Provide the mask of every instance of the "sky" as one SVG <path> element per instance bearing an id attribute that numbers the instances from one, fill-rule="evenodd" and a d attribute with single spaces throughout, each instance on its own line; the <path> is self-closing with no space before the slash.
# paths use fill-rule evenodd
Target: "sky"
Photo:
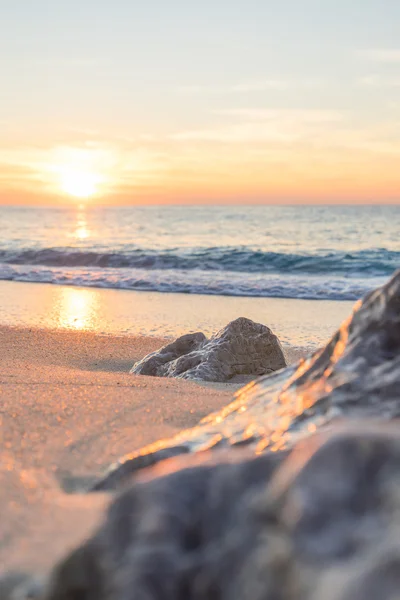
<path id="1" fill-rule="evenodd" d="M 63 204 L 78 200 L 101 204 L 206 203 L 400 203 L 400 0 L 203 0 L 199 2 L 183 0 L 1 0 L 0 29 L 0 204 Z"/>

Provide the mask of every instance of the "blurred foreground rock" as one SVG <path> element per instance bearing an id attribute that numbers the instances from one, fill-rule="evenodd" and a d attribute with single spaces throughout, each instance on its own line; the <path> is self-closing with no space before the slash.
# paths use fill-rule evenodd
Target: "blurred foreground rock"
<path id="1" fill-rule="evenodd" d="M 69 555 L 52 573 L 44 597 L 48 600 L 69 599 L 164 600 L 393 600 L 399 597 L 400 567 L 400 439 L 398 424 L 359 423 L 356 427 L 338 427 L 331 435 L 317 434 L 298 444 L 292 452 L 268 453 L 255 457 L 243 450 L 215 453 L 214 457 L 196 456 L 175 459 L 143 473 L 135 483 L 114 501 L 102 526 L 95 536 Z"/>
<path id="2" fill-rule="evenodd" d="M 179 338 L 174 342 L 147 356 L 133 366 L 130 373 L 162 377 L 174 377 L 212 382 L 226 382 L 242 375 L 258 376 L 274 372 L 286 366 L 284 354 L 278 339 L 269 328 L 245 318 L 239 318 L 226 326 L 209 340 L 201 333 L 188 334 Z"/>

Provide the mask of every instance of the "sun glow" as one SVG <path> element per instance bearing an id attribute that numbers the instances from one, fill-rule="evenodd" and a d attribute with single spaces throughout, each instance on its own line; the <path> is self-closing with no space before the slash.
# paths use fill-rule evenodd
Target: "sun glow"
<path id="1" fill-rule="evenodd" d="M 76 198 L 85 199 L 89 198 L 96 193 L 100 182 L 100 177 L 96 174 L 91 172 L 74 170 L 66 170 L 61 173 L 61 187 L 64 192 Z"/>

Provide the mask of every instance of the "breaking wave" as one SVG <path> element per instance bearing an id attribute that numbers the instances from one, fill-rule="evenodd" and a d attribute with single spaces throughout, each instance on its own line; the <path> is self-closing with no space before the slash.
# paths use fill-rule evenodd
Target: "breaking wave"
<path id="1" fill-rule="evenodd" d="M 63 248 L 21 249 L 17 251 L 7 250 L 0 250 L 0 263 L 14 265 L 85 268 L 159 270 L 210 271 L 223 271 L 232 273 L 297 274 L 316 275 L 320 274 L 375 277 L 379 276 L 387 277 L 400 265 L 400 252 L 378 249 L 364 250 L 348 253 L 336 251 L 314 254 L 268 252 L 246 248 L 222 247 L 213 248 L 173 249 L 160 252 L 141 249 L 126 250 L 122 252 L 107 252 L 101 251 Z"/>
<path id="2" fill-rule="evenodd" d="M 149 269 L 101 268 L 97 267 L 85 268 L 74 267 L 74 268 L 0 264 L 0 279 L 16 281 L 117 289 L 214 295 L 287 298 L 336 300 L 356 300 L 374 288 L 384 283 L 387 277 L 344 277 L 328 275 L 310 275 L 291 273 L 282 274 L 276 273 L 250 273 L 221 271 L 166 269 Z"/>

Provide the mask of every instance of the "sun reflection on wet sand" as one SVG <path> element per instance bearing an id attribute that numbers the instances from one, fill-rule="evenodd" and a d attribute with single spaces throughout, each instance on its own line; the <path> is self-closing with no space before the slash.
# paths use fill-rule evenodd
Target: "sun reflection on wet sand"
<path id="1" fill-rule="evenodd" d="M 78 330 L 89 329 L 94 329 L 94 325 L 98 308 L 97 303 L 97 295 L 91 290 L 85 290 L 70 288 L 63 288 L 59 306 L 60 311 L 59 316 L 59 327 Z"/>

